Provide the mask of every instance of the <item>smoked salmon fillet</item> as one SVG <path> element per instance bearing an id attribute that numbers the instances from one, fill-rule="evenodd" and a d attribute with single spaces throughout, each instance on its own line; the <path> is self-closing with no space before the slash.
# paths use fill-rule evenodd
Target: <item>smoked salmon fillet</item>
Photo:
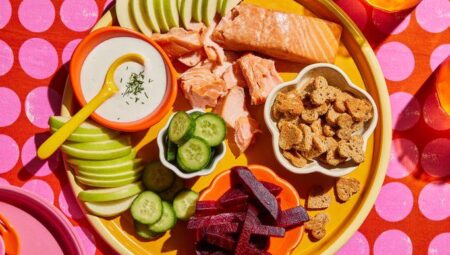
<path id="1" fill-rule="evenodd" d="M 242 51 L 255 51 L 275 58 L 302 63 L 315 63 L 320 62 L 333 63 L 337 53 L 342 30 L 342 27 L 338 24 L 313 17 L 309 17 L 269 10 L 246 3 L 242 3 L 227 14 L 219 23 L 213 33 L 212 39 L 227 50 Z"/>

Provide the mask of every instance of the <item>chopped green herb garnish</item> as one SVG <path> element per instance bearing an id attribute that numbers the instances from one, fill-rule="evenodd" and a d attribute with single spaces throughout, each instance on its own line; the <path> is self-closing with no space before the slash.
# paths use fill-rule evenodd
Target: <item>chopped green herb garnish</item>
<path id="1" fill-rule="evenodd" d="M 128 82 L 127 83 L 125 92 L 122 93 L 123 96 L 131 95 L 136 96 L 140 94 L 144 91 L 143 82 L 144 84 L 144 71 L 139 72 L 141 73 L 133 73 L 131 74 Z"/>
<path id="2" fill-rule="evenodd" d="M 139 99 L 137 96 L 135 99 L 135 103 L 140 100 Z"/>
<path id="3" fill-rule="evenodd" d="M 120 82 L 121 84 L 123 80 L 123 76 L 120 80 Z"/>
<path id="4" fill-rule="evenodd" d="M 146 92 L 144 92 L 145 97 L 148 99 L 149 98 Z"/>
<path id="5" fill-rule="evenodd" d="M 130 102 L 126 101 L 126 104 L 129 105 L 129 103 Z"/>

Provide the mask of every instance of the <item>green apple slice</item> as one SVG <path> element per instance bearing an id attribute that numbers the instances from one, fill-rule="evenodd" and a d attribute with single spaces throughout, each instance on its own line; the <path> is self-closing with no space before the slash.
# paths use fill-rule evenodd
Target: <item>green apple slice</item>
<path id="1" fill-rule="evenodd" d="M 202 20 L 208 27 L 212 23 L 216 14 L 218 2 L 218 0 L 203 0 L 202 9 Z"/>
<path id="2" fill-rule="evenodd" d="M 81 159 L 94 160 L 106 160 L 113 159 L 125 156 L 131 153 L 132 149 L 130 145 L 129 137 L 123 137 L 120 139 L 103 141 L 99 142 L 75 143 L 70 142 L 62 145 L 61 147 L 63 152 L 72 157 Z"/>
<path id="3" fill-rule="evenodd" d="M 81 201 L 88 202 L 102 202 L 118 200 L 130 197 L 135 195 L 145 190 L 142 182 L 137 182 L 135 183 L 129 184 L 121 187 L 113 188 L 98 189 L 84 190 L 79 193 L 78 197 Z"/>
<path id="4" fill-rule="evenodd" d="M 177 7 L 180 12 L 181 10 L 181 8 L 182 0 L 177 0 Z"/>
<path id="5" fill-rule="evenodd" d="M 144 5 L 145 13 L 145 17 L 148 18 L 149 23 L 154 33 L 160 33 L 160 28 L 157 17 L 155 11 L 155 5 L 154 1 L 156 0 L 145 0 Z"/>
<path id="6" fill-rule="evenodd" d="M 102 174 L 82 171 L 77 171 L 77 176 L 94 180 L 118 180 L 132 177 L 136 177 L 142 174 L 143 173 L 141 173 L 145 166 L 141 166 L 127 171 L 116 173 L 100 173 Z"/>
<path id="7" fill-rule="evenodd" d="M 226 16 L 227 13 L 241 2 L 243 0 L 223 0 L 222 7 L 220 13 L 222 17 Z"/>
<path id="8" fill-rule="evenodd" d="M 224 0 L 218 0 L 217 7 L 216 11 L 218 12 L 216 13 L 220 13 L 221 11 L 222 5 Z"/>
<path id="9" fill-rule="evenodd" d="M 195 21 L 200 22 L 202 21 L 202 6 L 203 0 L 193 0 L 192 12 L 192 16 Z"/>
<path id="10" fill-rule="evenodd" d="M 136 31 L 138 31 L 139 30 L 137 25 L 131 13 L 131 9 L 130 0 L 116 0 L 116 12 L 118 21 L 120 26 L 126 28 Z"/>
<path id="11" fill-rule="evenodd" d="M 77 172 L 81 171 L 84 172 L 88 172 L 94 174 L 114 174 L 123 172 L 130 171 L 141 166 L 142 166 L 142 160 L 140 159 L 134 159 L 112 165 L 96 166 L 88 166 L 84 165 L 74 166 L 73 167 Z"/>
<path id="12" fill-rule="evenodd" d="M 145 35 L 150 37 L 152 34 L 152 29 L 148 23 L 146 22 L 149 20 L 144 17 L 144 1 L 146 0 L 131 0 L 131 9 L 133 16 L 140 31 Z"/>
<path id="13" fill-rule="evenodd" d="M 179 27 L 179 15 L 177 5 L 177 0 L 164 0 L 164 10 L 166 19 L 168 24 L 170 28 L 177 27 Z"/>
<path id="14" fill-rule="evenodd" d="M 136 153 L 137 152 L 133 151 L 131 153 L 122 157 L 114 159 L 108 160 L 84 160 L 72 158 L 70 158 L 66 161 L 70 164 L 76 166 L 97 167 L 108 167 L 122 163 L 126 161 L 132 160 L 136 158 Z"/>
<path id="15" fill-rule="evenodd" d="M 101 217 L 113 217 L 118 215 L 124 212 L 130 208 L 132 203 L 137 196 L 138 195 L 135 195 L 130 197 L 121 199 L 120 200 L 101 202 L 84 202 L 84 204 L 87 210 L 92 214 Z"/>
<path id="16" fill-rule="evenodd" d="M 101 126 L 100 126 L 94 122 L 88 120 L 84 122 L 76 129 L 75 129 L 74 133 L 81 134 L 108 134 L 119 133 L 119 132 L 108 129 Z M 71 119 L 70 117 L 62 116 L 51 116 L 49 119 L 49 125 L 51 128 L 58 129 L 60 128 Z"/>
<path id="17" fill-rule="evenodd" d="M 85 185 L 90 187 L 103 188 L 112 188 L 125 186 L 125 185 L 133 183 L 139 180 L 141 176 L 142 175 L 140 175 L 132 177 L 115 180 L 100 180 L 87 178 L 79 176 L 76 176 L 76 180 L 81 183 Z"/>
<path id="18" fill-rule="evenodd" d="M 154 0 L 154 9 L 158 22 L 161 32 L 168 32 L 169 30 L 169 26 L 165 16 L 164 7 L 164 1 L 169 1 L 167 0 Z"/>
<path id="19" fill-rule="evenodd" d="M 184 28 L 188 29 L 189 24 L 191 23 L 193 10 L 193 1 L 196 1 L 194 0 L 182 0 L 181 5 L 180 11 L 181 21 Z"/>
<path id="20" fill-rule="evenodd" d="M 107 134 L 109 133 L 99 134 L 86 134 L 76 133 L 72 133 L 67 139 L 67 141 L 76 142 L 96 142 L 110 140 L 117 136 L 119 134 L 117 133 L 113 133 Z M 54 128 L 51 128 L 51 132 L 54 133 L 58 130 Z"/>

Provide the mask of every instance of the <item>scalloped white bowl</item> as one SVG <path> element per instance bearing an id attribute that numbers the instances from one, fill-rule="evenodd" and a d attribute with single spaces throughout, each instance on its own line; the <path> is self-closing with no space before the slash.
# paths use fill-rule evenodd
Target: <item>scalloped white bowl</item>
<path id="1" fill-rule="evenodd" d="M 189 173 L 185 172 L 178 168 L 178 166 L 166 160 L 165 154 L 167 147 L 166 149 L 165 137 L 167 136 L 168 130 L 169 125 L 175 113 L 173 113 L 164 127 L 160 131 L 157 137 L 157 142 L 159 150 L 159 156 L 160 160 L 163 165 L 171 170 L 178 176 L 184 179 L 188 179 L 196 177 L 208 175 L 213 172 L 219 162 L 225 155 L 226 151 L 226 147 L 225 142 L 223 142 L 215 148 L 215 154 L 209 165 L 205 169 L 198 171 Z M 202 112 L 206 112 L 201 109 L 193 109 L 186 112 L 189 114 L 197 111 Z"/>
<path id="2" fill-rule="evenodd" d="M 279 132 L 276 121 L 272 118 L 271 109 L 278 93 L 292 86 L 301 88 L 307 85 L 309 79 L 320 75 L 326 78 L 330 85 L 338 87 L 342 90 L 350 92 L 359 98 L 365 98 L 373 105 L 373 119 L 364 125 L 362 132 L 364 143 L 363 147 L 366 148 L 369 137 L 373 134 L 378 120 L 378 112 L 377 107 L 373 99 L 368 92 L 360 88 L 353 84 L 345 73 L 335 65 L 322 63 L 310 65 L 304 68 L 294 80 L 282 84 L 276 87 L 269 95 L 265 104 L 264 113 L 265 122 L 272 135 L 272 146 L 277 160 L 288 170 L 297 174 L 307 174 L 317 172 L 333 177 L 338 177 L 346 175 L 350 173 L 358 167 L 359 165 L 349 160 L 337 166 L 331 166 L 315 160 L 313 160 L 304 167 L 300 168 L 293 165 L 282 155 L 279 146 Z"/>

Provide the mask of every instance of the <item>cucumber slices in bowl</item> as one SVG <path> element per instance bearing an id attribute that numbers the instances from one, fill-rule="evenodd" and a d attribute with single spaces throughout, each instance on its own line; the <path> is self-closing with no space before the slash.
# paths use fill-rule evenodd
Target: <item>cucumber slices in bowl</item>
<path id="1" fill-rule="evenodd" d="M 211 113 L 206 113 L 194 111 L 189 114 L 181 111 L 176 113 L 170 121 L 167 134 L 165 150 L 165 159 L 173 164 L 176 164 L 183 172 L 190 173 L 199 171 L 205 169 L 213 160 L 216 147 L 221 145 L 225 139 L 227 130 L 224 120 L 218 115 Z"/>

